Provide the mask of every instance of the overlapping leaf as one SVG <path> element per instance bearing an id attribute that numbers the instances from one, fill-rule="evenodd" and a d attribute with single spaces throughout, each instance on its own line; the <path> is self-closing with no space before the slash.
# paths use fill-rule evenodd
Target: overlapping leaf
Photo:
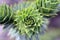
<path id="1" fill-rule="evenodd" d="M 0 5 L 0 23 L 6 23 L 10 20 L 11 20 L 13 13 L 12 8 L 7 5 L 3 4 L 5 5 Z"/>
<path id="2" fill-rule="evenodd" d="M 16 23 L 16 27 L 18 30 L 20 34 L 28 34 L 26 35 L 31 36 L 32 35 L 40 32 L 40 28 L 43 22 L 43 15 L 42 17 L 41 13 L 39 13 L 37 9 L 34 7 L 30 5 L 29 7 L 28 5 L 28 7 L 21 10 L 17 10 L 17 11 L 14 17 L 15 18 L 14 22 Z"/>
<path id="3" fill-rule="evenodd" d="M 60 5 L 60 1 L 58 0 L 36 0 L 36 4 L 38 9 L 39 9 L 39 12 L 46 16 L 56 15 L 54 14 L 56 14 L 55 10 L 57 7 L 59 3 Z"/>

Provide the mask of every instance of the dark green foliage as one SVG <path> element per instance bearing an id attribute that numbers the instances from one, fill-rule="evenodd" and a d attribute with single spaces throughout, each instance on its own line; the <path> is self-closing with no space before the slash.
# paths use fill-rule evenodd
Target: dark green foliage
<path id="1" fill-rule="evenodd" d="M 36 5 L 38 10 L 39 8 L 39 12 L 43 14 L 45 16 L 49 16 L 56 15 L 55 10 L 57 7 L 60 1 L 58 0 L 36 0 Z"/>
<path id="2" fill-rule="evenodd" d="M 12 17 L 13 13 L 12 8 L 7 5 L 0 5 L 0 23 L 6 23 L 10 21 Z"/>

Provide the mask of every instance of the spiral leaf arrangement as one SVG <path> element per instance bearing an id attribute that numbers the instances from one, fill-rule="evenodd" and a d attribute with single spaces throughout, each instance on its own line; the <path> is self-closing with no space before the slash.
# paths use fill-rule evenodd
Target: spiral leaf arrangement
<path id="1" fill-rule="evenodd" d="M 12 8 L 7 5 L 0 5 L 0 23 L 6 23 L 10 21 L 12 17 L 13 13 Z"/>
<path id="2" fill-rule="evenodd" d="M 54 12 L 57 7 L 57 5 L 58 5 L 60 1 L 58 0 L 36 0 L 36 5 L 39 10 L 39 12 L 43 14 L 44 16 L 48 16 L 55 15 L 55 13 Z"/>
<path id="3" fill-rule="evenodd" d="M 41 13 L 37 12 L 39 11 L 33 7 L 29 6 L 28 8 L 25 8 L 21 10 L 17 10 L 17 11 L 14 17 L 16 19 L 14 21 L 16 25 L 16 30 L 17 28 L 20 34 L 25 34 L 29 36 L 34 35 L 32 34 L 39 33 L 40 32 L 40 28 L 43 22 L 43 17 L 42 19 L 43 15 L 42 17 Z"/>

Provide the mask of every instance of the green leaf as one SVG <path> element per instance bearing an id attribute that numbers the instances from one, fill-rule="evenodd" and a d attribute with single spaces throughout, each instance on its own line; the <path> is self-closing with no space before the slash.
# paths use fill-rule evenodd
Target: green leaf
<path id="1" fill-rule="evenodd" d="M 32 7 L 33 4 L 31 2 L 31 5 L 27 7 L 20 10 L 20 9 L 16 11 L 15 16 L 14 14 L 15 20 L 14 18 L 15 21 L 13 22 L 17 22 L 16 25 L 17 23 L 16 27 L 18 30 L 20 34 L 27 34 L 25 35 L 30 36 L 36 34 L 38 32 L 40 32 L 40 28 L 43 22 L 42 23 L 43 19 L 43 15 L 42 17 L 41 13 L 39 13 L 37 9 L 33 6 Z M 22 6 L 22 5 L 21 4 L 21 6 Z M 38 30 L 38 28 L 39 28 L 39 29 Z"/>

